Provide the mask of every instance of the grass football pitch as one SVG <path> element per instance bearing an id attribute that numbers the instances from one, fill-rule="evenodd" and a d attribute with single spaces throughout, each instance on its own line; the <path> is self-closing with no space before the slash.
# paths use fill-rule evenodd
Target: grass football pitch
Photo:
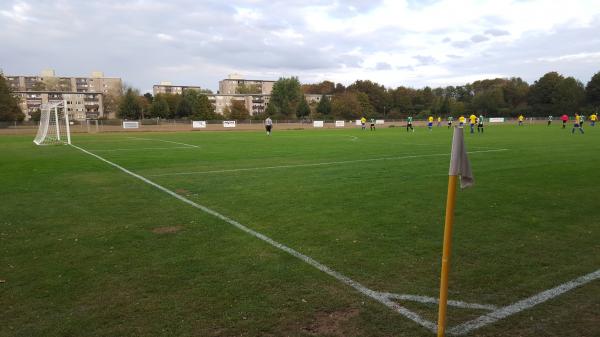
<path id="1" fill-rule="evenodd" d="M 402 127 L 362 131 L 358 129 L 277 131 L 268 137 L 262 132 L 206 132 L 73 134 L 73 146 L 34 146 L 31 136 L 0 136 L 0 336 L 434 336 L 430 325 L 437 321 L 437 303 L 451 133 L 446 127 L 407 133 Z M 457 193 L 449 294 L 448 325 L 451 333 L 473 336 L 600 336 L 600 221 L 599 210 L 600 126 L 586 128 L 584 136 L 556 126 L 529 125 L 521 126 L 488 126 L 483 135 L 464 132 L 476 186 Z"/>

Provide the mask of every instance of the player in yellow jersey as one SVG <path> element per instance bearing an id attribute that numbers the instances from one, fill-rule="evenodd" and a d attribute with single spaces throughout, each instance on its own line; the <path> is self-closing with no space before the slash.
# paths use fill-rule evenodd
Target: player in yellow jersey
<path id="1" fill-rule="evenodd" d="M 464 125 L 466 121 L 466 118 L 465 117 L 461 115 L 459 118 L 459 126 L 461 129 Z"/>
<path id="2" fill-rule="evenodd" d="M 474 132 L 474 128 L 476 123 L 477 117 L 473 114 L 469 116 L 470 124 L 470 133 L 473 134 Z"/>
<path id="3" fill-rule="evenodd" d="M 360 120 L 361 122 L 362 130 L 365 130 L 366 128 L 366 121 L 367 121 L 365 117 L 363 116 Z"/>
<path id="4" fill-rule="evenodd" d="M 432 131 L 433 121 L 434 120 L 433 116 L 429 116 L 428 119 L 428 127 L 429 131 Z"/>
<path id="5" fill-rule="evenodd" d="M 518 120 L 518 125 L 521 126 L 523 125 L 524 117 L 523 115 L 519 115 Z"/>
<path id="6" fill-rule="evenodd" d="M 591 123 L 590 126 L 595 126 L 595 122 L 597 121 L 598 117 L 597 118 L 597 113 L 594 113 L 590 115 L 590 119 Z"/>
<path id="7" fill-rule="evenodd" d="M 441 116 L 438 116 L 437 119 L 437 127 L 440 127 L 441 126 L 441 122 L 442 120 Z"/>

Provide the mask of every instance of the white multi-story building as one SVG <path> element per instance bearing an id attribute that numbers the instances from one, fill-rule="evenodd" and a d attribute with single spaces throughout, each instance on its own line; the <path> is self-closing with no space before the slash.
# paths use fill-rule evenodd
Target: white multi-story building
<path id="1" fill-rule="evenodd" d="M 122 90 L 122 80 L 118 78 L 105 77 L 103 73 L 96 71 L 92 72 L 90 77 L 58 77 L 52 69 L 41 71 L 40 76 L 12 75 L 7 75 L 6 78 L 9 86 L 13 92 L 20 100 L 20 107 L 28 120 L 33 112 L 39 108 L 40 104 L 63 99 L 63 94 L 68 100 L 68 109 L 71 113 L 74 120 L 94 119 L 104 117 L 104 96 L 108 95 L 119 96 Z"/>

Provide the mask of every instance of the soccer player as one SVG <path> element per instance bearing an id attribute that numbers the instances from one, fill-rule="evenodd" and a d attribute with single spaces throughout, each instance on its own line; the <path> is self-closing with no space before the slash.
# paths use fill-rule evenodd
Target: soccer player
<path id="1" fill-rule="evenodd" d="M 581 114 L 580 117 L 580 125 L 582 128 L 585 120 L 585 115 Z"/>
<path id="2" fill-rule="evenodd" d="M 441 116 L 438 116 L 437 119 L 437 127 L 440 127 L 441 126 L 441 122 L 442 120 Z"/>
<path id="3" fill-rule="evenodd" d="M 374 118 L 371 118 L 370 121 L 370 129 L 371 131 L 375 131 L 375 122 Z"/>
<path id="4" fill-rule="evenodd" d="M 362 130 L 365 130 L 366 128 L 366 118 L 363 116 L 360 121 L 361 121 Z"/>
<path id="5" fill-rule="evenodd" d="M 452 116 L 448 116 L 447 119 L 448 129 L 452 127 L 453 122 L 453 118 Z"/>
<path id="6" fill-rule="evenodd" d="M 580 133 L 583 134 L 584 134 L 584 132 L 582 122 L 579 115 L 577 113 L 575 116 L 575 122 L 572 129 L 572 133 L 573 135 L 575 133 L 575 129 L 579 129 Z"/>
<path id="7" fill-rule="evenodd" d="M 464 125 L 466 121 L 466 118 L 465 117 L 461 115 L 459 118 L 459 126 L 461 129 Z"/>
<path id="8" fill-rule="evenodd" d="M 409 129 L 413 131 L 414 133 L 414 129 L 412 125 L 413 120 L 412 116 L 408 116 L 407 121 L 407 125 L 406 129 L 408 133 Z"/>
<path id="9" fill-rule="evenodd" d="M 595 121 L 596 123 L 598 116 L 597 118 L 597 113 L 593 113 L 592 115 L 591 113 L 590 119 L 591 123 L 590 126 L 595 126 Z"/>
<path id="10" fill-rule="evenodd" d="M 428 119 L 428 127 L 429 131 L 432 131 L 433 121 L 434 120 L 433 116 L 429 116 Z"/>
<path id="11" fill-rule="evenodd" d="M 477 127 L 478 133 L 483 133 L 484 131 L 484 118 L 482 114 L 480 114 L 480 116 L 478 118 L 478 125 Z"/>
<path id="12" fill-rule="evenodd" d="M 568 120 L 568 116 L 567 114 L 563 114 L 561 117 L 562 123 L 562 128 L 564 129 L 566 128 L 566 124 Z"/>
<path id="13" fill-rule="evenodd" d="M 474 133 L 474 129 L 476 122 L 477 117 L 473 114 L 469 116 L 470 122 L 470 133 L 472 134 Z"/>
<path id="14" fill-rule="evenodd" d="M 273 123 L 270 117 L 267 117 L 264 122 L 267 136 L 270 136 L 272 128 Z"/>
<path id="15" fill-rule="evenodd" d="M 549 115 L 547 121 L 547 126 L 550 126 L 553 120 L 553 116 L 551 115 Z"/>
<path id="16" fill-rule="evenodd" d="M 518 126 L 522 126 L 523 125 L 524 117 L 522 114 L 518 116 Z"/>

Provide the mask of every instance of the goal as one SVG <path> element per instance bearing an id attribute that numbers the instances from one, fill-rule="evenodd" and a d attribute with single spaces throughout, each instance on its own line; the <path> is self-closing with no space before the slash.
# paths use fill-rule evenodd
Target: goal
<path id="1" fill-rule="evenodd" d="M 37 134 L 33 142 L 38 145 L 63 144 L 71 144 L 69 118 L 67 108 L 67 100 L 61 101 L 42 104 L 40 110 L 40 122 Z"/>

